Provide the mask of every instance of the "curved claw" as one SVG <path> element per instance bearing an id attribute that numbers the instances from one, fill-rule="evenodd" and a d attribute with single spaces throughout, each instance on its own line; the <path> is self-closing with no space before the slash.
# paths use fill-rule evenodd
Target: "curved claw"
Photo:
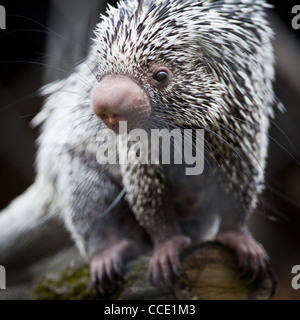
<path id="1" fill-rule="evenodd" d="M 102 250 L 92 257 L 90 265 L 91 275 L 91 279 L 93 283 L 95 289 L 97 293 L 105 294 L 106 293 L 112 293 L 112 291 L 120 287 L 121 284 L 124 280 L 122 271 L 124 262 L 127 258 L 132 256 L 138 253 L 135 246 L 133 249 L 133 243 L 128 240 L 123 240 L 107 248 L 106 250 Z"/>
<path id="2" fill-rule="evenodd" d="M 173 282 L 174 280 L 170 278 L 170 274 L 168 273 L 164 273 L 163 276 L 164 282 L 168 287 L 173 288 Z"/>
<path id="3" fill-rule="evenodd" d="M 177 266 L 176 265 L 172 265 L 172 271 L 175 276 L 175 277 L 179 277 L 180 273 L 180 272 Z"/>
<path id="4" fill-rule="evenodd" d="M 119 283 L 121 278 L 117 277 L 113 271 L 112 266 L 113 265 L 109 265 L 105 266 L 105 262 L 102 262 L 104 263 L 98 265 L 98 268 L 94 268 L 94 271 L 91 271 L 91 277 L 93 285 L 97 293 L 106 294 L 106 293 L 110 293 L 115 289 L 119 287 Z"/>
<path id="5" fill-rule="evenodd" d="M 122 267 L 121 267 L 119 262 L 115 261 L 113 263 L 113 269 L 117 276 L 123 279 L 123 272 Z"/>
<path id="6" fill-rule="evenodd" d="M 184 236 L 175 236 L 162 243 L 156 248 L 155 247 L 154 253 L 150 261 L 149 265 L 147 278 L 151 284 L 158 287 L 164 284 L 169 287 L 173 288 L 173 283 L 176 277 L 180 276 L 180 253 L 184 250 L 190 245 L 191 241 L 190 239 Z"/>
<path id="7" fill-rule="evenodd" d="M 264 279 L 267 272 L 267 267 L 269 259 L 263 247 L 252 238 L 249 234 L 231 231 L 232 232 L 227 232 L 221 233 L 217 236 L 217 240 L 224 245 L 232 249 L 236 252 L 238 260 L 238 265 L 242 272 L 241 278 L 249 278 L 246 284 L 251 285 L 256 283 L 260 283 Z"/>

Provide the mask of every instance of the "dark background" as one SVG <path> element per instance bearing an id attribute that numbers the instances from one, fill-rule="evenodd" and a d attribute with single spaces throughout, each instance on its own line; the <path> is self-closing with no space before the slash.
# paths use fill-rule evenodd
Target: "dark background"
<path id="1" fill-rule="evenodd" d="M 56 69 L 58 65 L 67 72 L 72 70 L 73 65 L 85 55 L 85 49 L 74 52 L 74 42 L 68 40 L 68 35 L 62 34 L 63 27 L 59 24 L 63 17 L 54 10 L 52 1 L 10 1 L 0 1 L 0 5 L 4 5 L 7 13 L 7 30 L 0 30 L 0 171 L 1 185 L 0 208 L 4 207 L 15 197 L 26 189 L 34 180 L 34 144 L 38 131 L 29 127 L 29 122 L 41 107 L 42 101 L 36 93 L 39 87 L 48 82 L 65 76 L 64 72 Z M 291 288 L 291 270 L 293 265 L 300 264 L 300 168 L 298 163 L 300 146 L 300 30 L 293 30 L 291 26 L 292 15 L 291 11 L 293 6 L 300 3 L 300 1 L 279 1 L 268 1 L 276 6 L 270 18 L 277 35 L 274 45 L 278 62 L 275 89 L 279 97 L 285 105 L 288 111 L 284 114 L 277 113 L 277 117 L 270 133 L 271 138 L 270 155 L 267 170 L 267 187 L 256 213 L 251 220 L 251 228 L 256 237 L 263 243 L 270 255 L 273 268 L 279 280 L 278 290 L 274 298 L 281 299 L 300 299 L 300 290 L 296 291 Z M 64 55 L 63 68 L 61 59 L 56 58 L 53 52 L 57 40 L 69 52 Z M 83 34 L 87 40 L 93 34 Z M 64 0 L 72 4 L 72 0 Z M 110 1 L 113 5 L 116 1 Z M 81 47 L 87 47 L 81 43 Z"/>

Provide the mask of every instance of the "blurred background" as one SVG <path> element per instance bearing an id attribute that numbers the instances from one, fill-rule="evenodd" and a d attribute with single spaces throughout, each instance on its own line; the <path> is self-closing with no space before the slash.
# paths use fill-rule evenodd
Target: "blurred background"
<path id="1" fill-rule="evenodd" d="M 99 13 L 104 12 L 106 1 L 100 0 L 73 0 L 23 1 L 9 0 L 0 2 L 6 9 L 7 17 L 6 30 L 0 30 L 0 177 L 0 209 L 4 207 L 31 184 L 34 178 L 35 141 L 38 134 L 37 130 L 30 127 L 29 122 L 39 110 L 43 100 L 37 96 L 37 90 L 43 85 L 51 81 L 65 77 L 87 53 L 95 24 L 99 21 Z M 256 212 L 251 219 L 251 229 L 257 239 L 263 243 L 271 258 L 271 264 L 278 280 L 278 290 L 272 299 L 300 299 L 300 290 L 294 290 L 291 286 L 292 275 L 291 270 L 294 265 L 300 265 L 300 168 L 299 164 L 300 138 L 300 29 L 294 30 L 291 23 L 293 18 L 292 9 L 300 1 L 268 1 L 274 5 L 268 16 L 276 34 L 274 45 L 277 62 L 276 70 L 277 76 L 275 91 L 288 111 L 284 114 L 278 112 L 270 133 L 271 138 L 267 174 L 267 186 Z M 67 245 L 70 239 L 66 236 L 62 239 L 53 242 L 52 246 Z M 16 289 L 8 297 L 23 298 L 27 295 Z M 45 256 L 47 250 L 43 248 L 36 258 Z M 31 262 L 27 257 L 22 257 L 24 264 Z M 31 281 L 32 277 L 28 276 L 23 282 Z M 109 1 L 113 6 L 116 1 Z"/>

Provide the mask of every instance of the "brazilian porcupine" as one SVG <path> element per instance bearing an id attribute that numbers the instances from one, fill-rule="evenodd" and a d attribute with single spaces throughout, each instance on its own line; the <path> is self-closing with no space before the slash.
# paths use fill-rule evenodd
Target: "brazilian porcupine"
<path id="1" fill-rule="evenodd" d="M 267 260 L 265 251 L 253 238 L 247 228 L 248 217 L 254 209 L 264 185 L 264 172 L 268 143 L 269 118 L 274 116 L 273 108 L 280 105 L 272 89 L 274 59 L 271 44 L 272 32 L 267 23 L 264 8 L 268 5 L 262 0 L 129 0 L 119 2 L 117 9 L 110 7 L 96 29 L 94 42 L 87 58 L 67 79 L 52 84 L 44 89 L 44 94 L 48 96 L 44 108 L 34 120 L 35 125 L 42 125 L 37 158 L 37 176 L 33 185 L 6 208 L 0 215 L 0 242 L 3 249 L 19 230 L 35 222 L 44 215 L 57 213 L 65 222 L 81 252 L 90 261 L 92 277 L 97 287 L 104 290 L 107 282 L 112 282 L 121 275 L 124 261 L 139 253 L 139 244 L 118 227 L 124 213 L 133 215 L 150 236 L 154 244 L 154 252 L 149 265 L 149 280 L 156 285 L 162 281 L 169 283 L 179 272 L 179 254 L 193 242 L 215 239 L 236 251 L 240 266 L 256 280 L 264 275 Z M 99 143 L 97 135 L 99 130 L 108 127 L 118 132 L 119 120 L 127 120 L 129 128 L 205 129 L 205 172 L 200 176 L 185 176 L 173 166 L 146 164 L 124 165 L 99 165 L 96 159 Z M 216 208 L 214 215 L 208 215 L 205 210 L 208 205 Z"/>

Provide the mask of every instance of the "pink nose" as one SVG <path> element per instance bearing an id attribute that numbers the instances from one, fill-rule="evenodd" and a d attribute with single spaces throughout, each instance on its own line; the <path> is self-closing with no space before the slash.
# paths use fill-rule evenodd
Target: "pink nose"
<path id="1" fill-rule="evenodd" d="M 141 116 L 149 113 L 150 107 L 149 100 L 143 89 L 128 77 L 122 76 L 107 76 L 96 85 L 92 91 L 91 96 L 91 100 L 92 108 L 95 114 L 102 119 L 102 120 L 108 127 L 112 127 L 122 121 L 128 121 L 132 122 Z"/>

